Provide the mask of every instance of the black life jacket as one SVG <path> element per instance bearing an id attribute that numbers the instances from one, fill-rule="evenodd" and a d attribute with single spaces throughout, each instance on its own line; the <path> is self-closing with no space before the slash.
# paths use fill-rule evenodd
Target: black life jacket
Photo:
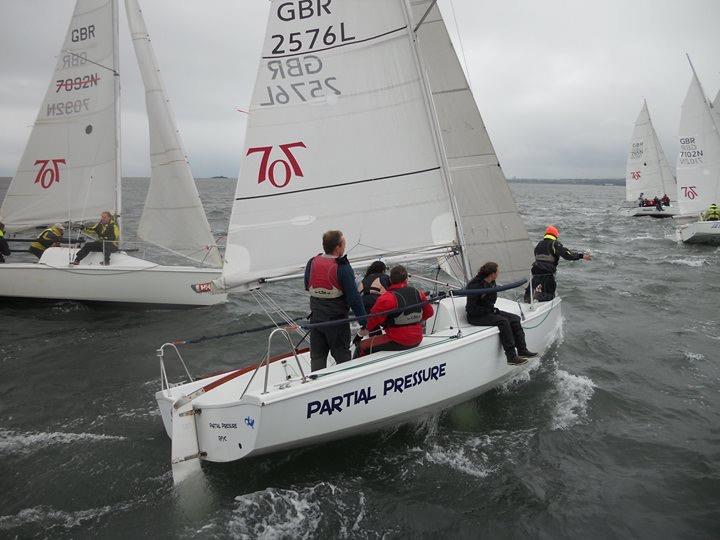
<path id="1" fill-rule="evenodd" d="M 556 237 L 550 234 L 546 234 L 543 239 L 536 246 L 534 250 L 535 260 L 536 263 L 540 263 L 540 266 L 550 265 L 553 267 L 557 267 L 560 257 L 555 246 L 557 240 Z"/>
<path id="2" fill-rule="evenodd" d="M 396 299 L 398 309 L 402 309 L 405 306 L 415 306 L 407 309 L 395 315 L 389 315 L 386 320 L 384 326 L 407 326 L 422 323 L 422 306 L 415 305 L 422 302 L 419 291 L 410 285 L 402 288 L 391 291 Z"/>

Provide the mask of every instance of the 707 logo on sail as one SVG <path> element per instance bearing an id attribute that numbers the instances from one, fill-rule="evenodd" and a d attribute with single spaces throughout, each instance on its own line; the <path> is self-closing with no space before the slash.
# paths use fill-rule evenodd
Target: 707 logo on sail
<path id="1" fill-rule="evenodd" d="M 695 186 L 682 186 L 681 189 L 683 193 L 683 196 L 688 199 L 693 200 L 698 196 L 697 187 Z"/>
<path id="2" fill-rule="evenodd" d="M 48 189 L 56 182 L 60 183 L 60 173 L 59 164 L 66 164 L 66 160 L 61 158 L 56 158 L 54 159 L 43 159 L 35 161 L 34 165 L 41 165 L 40 169 L 37 174 L 34 183 L 39 184 L 44 189 Z"/>
<path id="3" fill-rule="evenodd" d="M 288 185 L 293 175 L 297 177 L 303 177 L 303 172 L 296 158 L 292 152 L 292 148 L 307 148 L 303 142 L 294 142 L 279 145 L 279 148 L 287 159 L 276 159 L 270 163 L 270 157 L 274 147 L 272 146 L 257 147 L 249 148 L 246 154 L 248 156 L 255 153 L 262 153 L 258 176 L 258 185 L 268 180 L 275 188 L 283 188 Z M 282 168 L 282 177 L 280 180 L 276 175 L 278 167 Z"/>

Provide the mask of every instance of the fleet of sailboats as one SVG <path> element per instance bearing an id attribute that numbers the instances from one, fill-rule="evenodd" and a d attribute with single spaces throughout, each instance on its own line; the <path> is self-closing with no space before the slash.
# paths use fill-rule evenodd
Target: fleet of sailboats
<path id="1" fill-rule="evenodd" d="M 123 240 L 120 140 L 120 91 L 118 1 L 114 0 L 78 0 L 50 83 L 19 165 L 0 209 L 0 217 L 8 231 L 28 231 L 57 222 L 64 222 L 68 231 L 73 227 L 96 222 L 103 211 L 111 211 L 119 225 Z M 109 265 L 103 265 L 102 253 L 91 253 L 78 267 L 70 265 L 76 254 L 78 237 L 69 234 L 62 246 L 47 248 L 38 263 L 13 262 L 0 265 L 0 297 L 11 297 L 179 305 L 207 305 L 225 302 L 225 294 L 199 296 L 192 291 L 191 284 L 219 277 L 222 262 L 193 179 L 162 82 L 142 15 L 136 0 L 127 0 L 125 4 L 131 33 L 145 88 L 149 124 L 152 176 L 138 232 L 139 238 L 185 257 L 196 266 L 168 266 L 134 257 L 123 251 L 112 254 Z"/>

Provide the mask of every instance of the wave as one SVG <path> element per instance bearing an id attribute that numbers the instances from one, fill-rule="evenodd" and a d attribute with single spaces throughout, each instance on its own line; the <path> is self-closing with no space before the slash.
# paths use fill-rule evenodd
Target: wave
<path id="1" fill-rule="evenodd" d="M 669 264 L 680 265 L 692 267 L 701 267 L 707 263 L 707 258 L 692 258 L 694 259 L 686 258 L 683 259 L 672 259 L 666 260 Z"/>
<path id="2" fill-rule="evenodd" d="M 0 530 L 9 530 L 28 525 L 37 525 L 46 530 L 58 527 L 69 529 L 82 525 L 89 521 L 93 521 L 110 513 L 126 510 L 131 506 L 127 503 L 75 511 L 68 511 L 58 510 L 48 506 L 37 506 L 20 510 L 17 514 L 0 516 Z"/>
<path id="3" fill-rule="evenodd" d="M 587 413 L 587 406 L 594 393 L 595 384 L 588 377 L 571 374 L 563 370 L 558 369 L 556 372 L 556 379 L 557 399 L 552 424 L 553 430 L 563 430 L 575 425 L 584 419 Z"/>
<path id="4" fill-rule="evenodd" d="M 53 445 L 64 444 L 70 444 L 88 442 L 124 441 L 126 437 L 121 436 L 87 433 L 49 432 L 35 432 L 23 433 L 6 430 L 0 430 L 0 454 L 21 454 L 30 453 Z"/>

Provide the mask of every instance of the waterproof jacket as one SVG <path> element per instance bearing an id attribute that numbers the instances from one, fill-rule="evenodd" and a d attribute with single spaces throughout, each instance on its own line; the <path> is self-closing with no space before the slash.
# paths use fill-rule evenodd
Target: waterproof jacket
<path id="1" fill-rule="evenodd" d="M 541 271 L 555 274 L 560 257 L 571 261 L 583 259 L 584 253 L 572 251 L 566 248 L 558 241 L 556 237 L 550 234 L 546 234 L 544 238 L 537 244 L 534 250 L 535 260 L 532 267 L 537 271 Z"/>
<path id="2" fill-rule="evenodd" d="M 4 232 L 0 229 L 0 264 L 5 262 L 4 256 L 8 256 L 12 254 L 11 253 L 8 243 L 4 236 Z"/>
<path id="3" fill-rule="evenodd" d="M 389 276 L 384 273 L 373 273 L 363 278 L 358 287 L 366 312 L 370 311 L 379 296 L 385 292 L 391 284 Z"/>
<path id="4" fill-rule="evenodd" d="M 96 223 L 94 226 L 84 228 L 83 231 L 89 234 L 93 234 L 101 241 L 109 241 L 116 244 L 120 237 L 120 232 L 119 227 L 115 221 L 111 219 L 106 225 L 101 222 Z"/>
<path id="5" fill-rule="evenodd" d="M 311 322 L 320 322 L 348 318 L 350 307 L 356 317 L 365 317 L 366 313 L 362 300 L 356 286 L 354 272 L 346 256 L 336 258 L 329 255 L 320 254 L 312 258 L 306 264 L 304 280 L 306 290 L 311 292 L 310 304 L 311 312 Z M 322 297 L 322 291 L 329 291 Z M 362 325 L 365 320 L 360 320 Z"/>
<path id="6" fill-rule="evenodd" d="M 30 244 L 31 251 L 35 253 L 39 258 L 46 249 L 54 244 L 62 241 L 63 237 L 62 231 L 54 228 L 48 228 L 38 235 L 35 241 Z"/>
<path id="7" fill-rule="evenodd" d="M 371 310 L 367 325 L 367 330 L 372 331 L 383 325 L 386 334 L 391 340 L 401 345 L 410 347 L 418 345 L 423 340 L 423 329 L 421 323 L 417 323 L 399 326 L 392 324 L 392 320 L 388 325 L 388 317 L 385 315 L 373 316 L 373 313 L 381 313 L 393 310 L 399 308 L 397 291 L 404 288 L 408 288 L 417 293 L 418 303 L 423 302 L 427 299 L 426 295 L 421 291 L 407 285 L 407 280 L 397 284 L 391 284 L 386 292 L 379 297 Z M 426 320 L 432 316 L 434 312 L 433 307 L 429 304 L 424 304 L 421 308 L 421 321 Z"/>
<path id="8" fill-rule="evenodd" d="M 711 206 L 703 215 L 703 220 L 708 221 L 716 221 L 720 220 L 720 210 L 716 207 Z"/>
<path id="9" fill-rule="evenodd" d="M 488 292 L 480 294 L 467 296 L 466 305 L 466 311 L 468 318 L 477 318 L 496 312 L 495 304 L 497 299 L 497 292 Z M 487 282 L 482 276 L 476 275 L 467 285 L 466 289 L 475 289 L 496 288 L 496 281 Z"/>

